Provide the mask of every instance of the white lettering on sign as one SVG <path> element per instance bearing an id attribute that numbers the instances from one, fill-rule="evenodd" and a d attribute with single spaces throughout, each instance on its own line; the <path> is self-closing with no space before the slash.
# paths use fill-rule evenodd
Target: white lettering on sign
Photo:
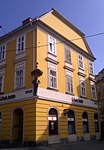
<path id="1" fill-rule="evenodd" d="M 48 117 L 48 120 L 53 120 L 54 121 L 58 119 L 55 117 Z"/>

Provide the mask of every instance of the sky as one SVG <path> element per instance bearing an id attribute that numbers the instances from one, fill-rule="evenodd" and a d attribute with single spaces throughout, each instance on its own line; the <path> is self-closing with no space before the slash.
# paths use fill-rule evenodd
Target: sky
<path id="1" fill-rule="evenodd" d="M 7 33 L 16 28 L 22 25 L 22 21 L 29 17 L 33 18 L 37 17 L 46 12 L 54 8 L 60 13 L 68 20 L 80 30 L 87 36 L 93 35 L 97 36 L 91 36 L 93 37 L 86 38 L 89 45 L 96 59 L 94 65 L 95 74 L 96 74 L 104 68 L 104 55 L 103 51 L 104 49 L 104 34 L 103 34 L 98 35 L 95 34 L 104 33 L 104 0 L 0 0 L 0 24 L 3 28 L 0 28 L 0 36 L 3 36 L 5 32 L 6 33 Z"/>

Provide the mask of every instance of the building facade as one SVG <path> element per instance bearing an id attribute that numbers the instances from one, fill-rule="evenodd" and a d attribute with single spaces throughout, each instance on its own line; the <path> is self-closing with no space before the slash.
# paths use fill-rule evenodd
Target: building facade
<path id="1" fill-rule="evenodd" d="M 68 141 L 79 141 L 96 139 L 100 139 L 99 117 L 98 112 L 98 106 L 96 94 L 95 81 L 93 63 L 95 59 L 84 37 L 84 34 L 67 20 L 58 12 L 54 9 L 33 20 L 30 17 L 22 22 L 22 26 L 14 30 L 0 38 L 0 141 L 14 143 L 12 142 L 33 143 L 58 143 Z"/>
<path id="2" fill-rule="evenodd" d="M 97 95 L 98 99 L 99 111 L 99 116 L 101 127 L 101 138 L 104 138 L 104 69 L 103 69 L 98 73 L 99 74 L 95 76 L 96 82 Z"/>

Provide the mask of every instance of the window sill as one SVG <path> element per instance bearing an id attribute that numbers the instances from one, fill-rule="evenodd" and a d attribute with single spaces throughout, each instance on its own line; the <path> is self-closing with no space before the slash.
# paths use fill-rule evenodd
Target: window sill
<path id="1" fill-rule="evenodd" d="M 66 94 L 74 96 L 74 93 L 66 92 Z"/>
<path id="2" fill-rule="evenodd" d="M 51 55 L 53 55 L 51 56 L 57 57 L 56 54 L 49 52 L 47 53 Z"/>
<path id="3" fill-rule="evenodd" d="M 82 96 L 79 97 L 87 99 L 87 97 L 85 96 L 80 95 Z"/>
<path id="4" fill-rule="evenodd" d="M 14 91 L 17 91 L 22 90 L 27 88 L 25 87 L 21 87 L 19 88 L 15 88 Z"/>
<path id="5" fill-rule="evenodd" d="M 47 89 L 57 91 L 59 90 L 51 87 L 47 87 Z"/>
<path id="6" fill-rule="evenodd" d="M 5 92 L 0 92 L 0 95 L 3 95 L 4 93 Z"/>

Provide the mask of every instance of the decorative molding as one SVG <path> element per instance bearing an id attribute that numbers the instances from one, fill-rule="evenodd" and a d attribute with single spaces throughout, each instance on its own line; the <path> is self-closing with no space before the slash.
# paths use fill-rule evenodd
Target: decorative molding
<path id="1" fill-rule="evenodd" d="M 56 60 L 50 59 L 52 58 L 47 57 L 45 60 L 57 65 L 60 63 Z"/>
<path id="2" fill-rule="evenodd" d="M 74 71 L 74 69 L 65 65 L 63 68 L 68 70 L 72 72 Z"/>
<path id="3" fill-rule="evenodd" d="M 78 72 L 78 76 L 79 75 L 83 77 L 87 77 L 86 76 L 84 73 L 80 72 Z"/>

